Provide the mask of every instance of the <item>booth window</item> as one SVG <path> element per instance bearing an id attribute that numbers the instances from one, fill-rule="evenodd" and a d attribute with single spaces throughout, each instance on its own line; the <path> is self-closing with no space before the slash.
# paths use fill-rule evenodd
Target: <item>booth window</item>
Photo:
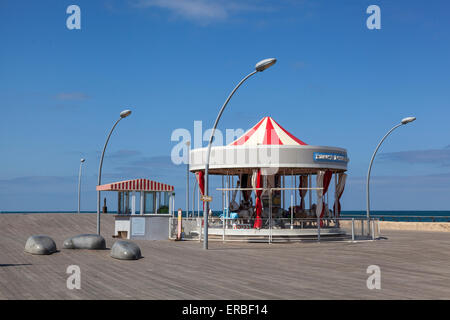
<path id="1" fill-rule="evenodd" d="M 129 204 L 129 192 L 125 191 L 121 191 L 123 192 L 118 192 L 118 214 L 130 214 L 131 212 L 131 210 Z"/>
<path id="2" fill-rule="evenodd" d="M 159 195 L 159 200 L 160 198 L 159 204 L 158 213 L 162 213 L 166 214 L 169 213 L 169 196 L 168 192 L 160 192 Z"/>
<path id="3" fill-rule="evenodd" d="M 145 213 L 155 213 L 155 192 L 145 192 Z"/>

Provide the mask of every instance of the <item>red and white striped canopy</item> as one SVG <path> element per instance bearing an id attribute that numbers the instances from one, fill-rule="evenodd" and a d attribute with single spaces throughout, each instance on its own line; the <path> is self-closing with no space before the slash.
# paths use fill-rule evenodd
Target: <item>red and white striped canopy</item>
<path id="1" fill-rule="evenodd" d="M 161 183 L 146 179 L 136 179 L 132 180 L 121 181 L 102 185 L 96 187 L 97 191 L 174 191 L 174 186 L 169 185 L 167 184 Z"/>
<path id="2" fill-rule="evenodd" d="M 306 143 L 297 138 L 287 131 L 280 125 L 274 120 L 270 117 L 265 117 L 257 123 L 254 127 L 249 130 L 242 136 L 228 145 L 233 146 L 239 146 L 274 145 L 306 145 Z"/>

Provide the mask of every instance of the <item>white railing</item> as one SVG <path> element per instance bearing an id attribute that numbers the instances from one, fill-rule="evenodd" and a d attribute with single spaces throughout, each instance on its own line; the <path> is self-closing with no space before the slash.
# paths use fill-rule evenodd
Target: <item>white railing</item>
<path id="1" fill-rule="evenodd" d="M 273 219 L 267 218 L 262 218 L 262 228 L 258 229 L 254 229 L 254 220 L 209 217 L 208 221 L 209 231 L 209 239 L 213 241 L 240 241 L 263 242 L 271 243 L 276 242 L 298 241 L 345 240 L 353 241 L 366 240 L 374 240 L 380 237 L 379 219 L 335 218 L 326 217 L 321 219 L 313 218 L 277 218 Z M 202 241 L 203 237 L 202 232 L 203 218 L 182 218 L 182 239 Z M 178 218 L 170 218 L 169 227 L 169 239 L 177 239 L 178 222 Z"/>

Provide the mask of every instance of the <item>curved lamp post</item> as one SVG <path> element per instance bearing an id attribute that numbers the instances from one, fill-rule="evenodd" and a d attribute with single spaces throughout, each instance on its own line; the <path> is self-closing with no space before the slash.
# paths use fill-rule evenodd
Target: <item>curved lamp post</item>
<path id="1" fill-rule="evenodd" d="M 369 189 L 369 185 L 371 170 L 372 165 L 376 154 L 379 148 L 386 138 L 397 128 L 403 125 L 405 125 L 416 120 L 416 118 L 414 117 L 409 117 L 402 119 L 401 122 L 388 131 L 379 143 L 376 148 L 373 154 L 370 162 L 367 176 L 366 187 L 366 203 L 367 217 L 368 223 L 370 220 L 370 206 Z"/>
<path id="2" fill-rule="evenodd" d="M 209 141 L 208 146 L 206 158 L 205 171 L 205 196 L 208 196 L 209 190 L 208 171 L 210 158 L 211 146 L 214 136 L 215 131 L 221 116 L 223 112 L 229 101 L 238 88 L 249 78 L 255 74 L 263 71 L 275 64 L 277 60 L 274 58 L 268 58 L 270 59 L 265 59 L 259 62 L 255 65 L 255 70 L 243 78 L 237 85 L 230 94 L 223 105 L 219 112 L 214 124 Z M 206 202 L 205 210 L 203 218 L 204 222 L 204 239 L 203 248 L 208 250 L 208 224 L 209 206 L 209 202 Z"/>
<path id="3" fill-rule="evenodd" d="M 120 113 L 120 117 L 119 118 L 115 123 L 109 133 L 106 140 L 102 153 L 99 166 L 98 181 L 98 186 L 102 185 L 101 184 L 101 179 L 102 165 L 106 148 L 109 141 L 111 135 L 116 126 L 119 122 L 119 121 L 128 116 L 131 114 L 131 110 L 125 110 Z M 101 235 L 100 234 L 100 192 L 98 189 L 97 194 L 97 234 Z"/>
<path id="4" fill-rule="evenodd" d="M 83 157 L 80 161 L 79 173 L 78 186 L 78 211 L 76 212 L 80 213 L 80 200 L 81 184 L 81 179 L 82 169 L 82 165 L 85 161 L 85 160 Z"/>
<path id="5" fill-rule="evenodd" d="M 190 141 L 186 141 L 187 151 L 187 163 L 186 182 L 186 216 L 188 219 L 189 215 L 189 157 Z"/>

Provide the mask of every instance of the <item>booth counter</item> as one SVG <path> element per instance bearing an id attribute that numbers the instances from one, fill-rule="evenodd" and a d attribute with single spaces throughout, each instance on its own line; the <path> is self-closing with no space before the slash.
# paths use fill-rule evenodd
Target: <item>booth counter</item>
<path id="1" fill-rule="evenodd" d="M 169 220 L 171 216 L 170 214 L 146 214 L 142 215 L 115 215 L 115 224 L 114 237 L 135 240 L 167 240 L 169 237 Z"/>

